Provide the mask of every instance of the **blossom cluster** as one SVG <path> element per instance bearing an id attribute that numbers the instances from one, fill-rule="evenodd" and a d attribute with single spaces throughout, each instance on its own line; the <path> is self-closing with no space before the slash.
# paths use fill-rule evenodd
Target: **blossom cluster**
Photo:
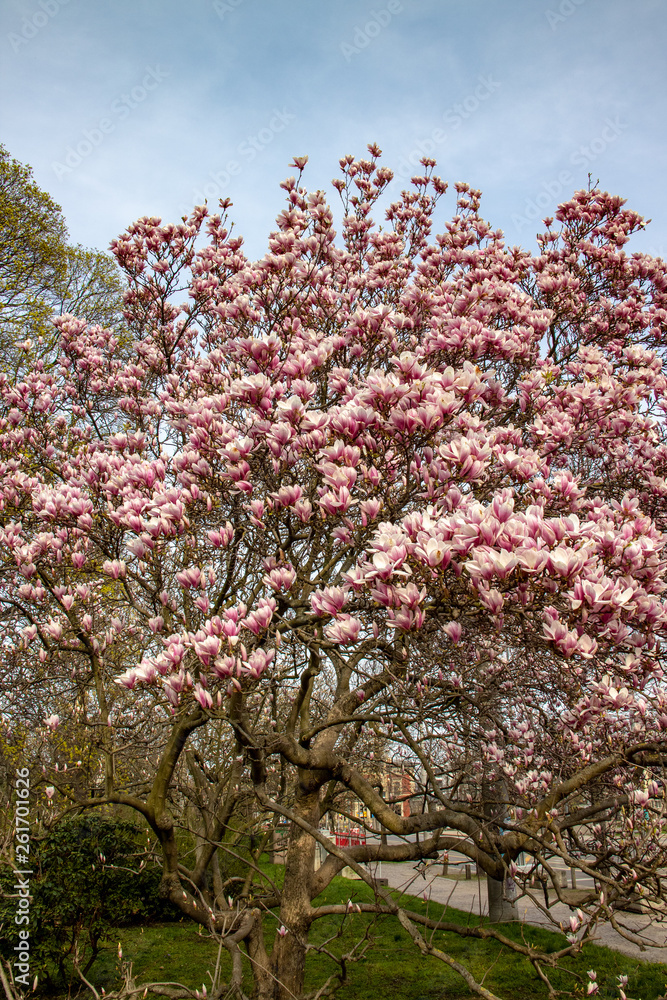
<path id="1" fill-rule="evenodd" d="M 352 647 L 370 651 L 399 634 L 407 640 L 433 628 L 447 648 L 463 647 L 479 633 L 510 649 L 520 640 L 537 657 L 560 659 L 583 686 L 563 717 L 573 733 L 594 718 L 632 718 L 643 733 L 666 729 L 665 701 L 656 664 L 665 627 L 665 512 L 667 451 L 662 422 L 667 384 L 663 357 L 667 283 L 663 262 L 621 249 L 642 221 L 619 200 L 598 190 L 576 193 L 547 224 L 536 255 L 507 246 L 479 215 L 479 192 L 458 184 L 456 212 L 444 233 L 429 242 L 434 208 L 447 189 L 428 162 L 379 229 L 369 215 L 391 175 L 372 159 L 342 160 L 345 217 L 340 241 L 323 192 L 307 193 L 293 177 L 284 182 L 287 201 L 263 258 L 251 262 L 221 216 L 200 207 L 178 226 L 142 218 L 113 244 L 127 280 L 124 335 L 67 315 L 56 319 L 61 345 L 52 365 L 38 359 L 17 383 L 0 373 L 0 492 L 3 593 L 16 618 L 25 652 L 63 672 L 67 663 L 107 667 L 125 691 L 148 688 L 173 711 L 191 698 L 208 711 L 220 710 L 232 692 L 249 690 L 279 670 L 282 637 L 313 636 L 324 651 Z M 176 304 L 176 287 L 187 289 L 187 301 Z"/>

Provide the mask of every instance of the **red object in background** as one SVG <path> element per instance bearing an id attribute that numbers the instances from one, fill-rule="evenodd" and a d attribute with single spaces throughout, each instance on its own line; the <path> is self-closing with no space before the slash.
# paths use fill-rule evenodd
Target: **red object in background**
<path id="1" fill-rule="evenodd" d="M 336 846 L 341 847 L 361 846 L 366 844 L 366 831 L 360 831 L 359 828 L 354 828 L 348 833 L 335 833 L 335 842 Z"/>

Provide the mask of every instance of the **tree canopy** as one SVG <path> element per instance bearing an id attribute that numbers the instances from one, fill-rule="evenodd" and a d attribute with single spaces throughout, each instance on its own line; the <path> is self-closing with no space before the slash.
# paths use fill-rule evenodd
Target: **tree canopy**
<path id="1" fill-rule="evenodd" d="M 640 894 L 649 906 L 660 901 L 667 709 L 662 653 L 665 630 L 665 339 L 667 272 L 663 261 L 623 249 L 642 221 L 621 199 L 595 188 L 576 192 L 545 224 L 536 255 L 506 243 L 480 216 L 480 192 L 457 183 L 454 216 L 433 238 L 435 209 L 447 188 L 429 159 L 378 227 L 370 216 L 392 176 L 372 145 L 367 159 L 342 158 L 337 187 L 345 215 L 339 238 L 324 193 L 302 187 L 303 157 L 283 185 L 287 200 L 262 259 L 250 261 L 223 216 L 199 207 L 178 225 L 141 218 L 111 246 L 128 284 L 123 307 L 132 349 L 119 354 L 117 332 L 68 314 L 58 318 L 58 363 L 48 368 L 36 355 L 20 381 L 0 373 L 0 600 L 8 725 L 21 714 L 51 738 L 33 747 L 35 766 L 47 766 L 52 813 L 117 803 L 142 814 L 162 848 L 164 894 L 186 915 L 217 934 L 234 959 L 232 987 L 242 996 L 245 956 L 258 998 L 300 995 L 310 927 L 331 909 L 314 901 L 335 874 L 349 864 L 376 889 L 372 912 L 395 914 L 422 949 L 451 964 L 445 948 L 432 948 L 419 929 L 429 922 L 396 903 L 361 863 L 423 858 L 454 846 L 480 865 L 503 895 L 509 877 L 540 902 L 516 864 L 521 852 L 548 868 L 557 860 L 597 879 L 558 954 L 542 954 L 484 928 L 544 971 Z M 231 911 L 217 865 L 238 817 L 266 841 L 277 821 L 289 821 L 282 890 L 251 872 Z M 324 817 L 348 814 L 353 799 L 401 842 L 339 848 L 319 831 Z M 405 815 L 381 778 L 376 755 L 410 770 L 423 807 Z M 192 864 L 178 852 L 184 796 L 196 807 L 198 848 Z M 93 789 L 60 766 L 83 731 L 88 748 Z M 280 924 L 272 944 L 265 940 L 260 914 L 274 907 Z M 318 840 L 330 854 L 315 870 Z M 491 994 L 459 968 L 475 993 Z"/>

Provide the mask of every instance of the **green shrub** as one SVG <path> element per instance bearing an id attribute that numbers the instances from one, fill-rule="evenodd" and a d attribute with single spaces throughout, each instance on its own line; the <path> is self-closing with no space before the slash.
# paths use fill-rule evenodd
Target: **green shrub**
<path id="1" fill-rule="evenodd" d="M 178 916 L 175 909 L 159 897 L 161 869 L 152 863 L 139 870 L 144 833 L 134 824 L 99 816 L 85 815 L 61 823 L 41 841 L 32 843 L 30 887 L 30 932 L 31 974 L 50 984 L 58 977 L 67 984 L 77 978 L 71 961 L 78 948 L 81 967 L 85 973 L 95 960 L 112 927 Z M 0 953 L 9 959 L 17 942 L 15 877 L 10 865 L 0 866 Z"/>

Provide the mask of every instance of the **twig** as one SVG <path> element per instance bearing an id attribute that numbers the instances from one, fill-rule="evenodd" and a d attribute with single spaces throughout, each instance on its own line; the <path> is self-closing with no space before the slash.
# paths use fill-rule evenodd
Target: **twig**
<path id="1" fill-rule="evenodd" d="M 12 989 L 5 973 L 3 960 L 0 958 L 0 977 L 7 1000 L 17 1000 L 18 994 L 14 991 Z M 8 964 L 8 968 L 10 968 L 9 963 Z"/>
<path id="2" fill-rule="evenodd" d="M 399 909 L 397 915 L 400 923 L 404 927 L 423 954 L 435 957 L 449 966 L 463 978 L 473 992 L 487 1000 L 502 1000 L 498 996 L 485 988 L 482 984 L 478 983 L 467 969 L 449 955 L 425 941 L 423 937 L 403 910 Z"/>

